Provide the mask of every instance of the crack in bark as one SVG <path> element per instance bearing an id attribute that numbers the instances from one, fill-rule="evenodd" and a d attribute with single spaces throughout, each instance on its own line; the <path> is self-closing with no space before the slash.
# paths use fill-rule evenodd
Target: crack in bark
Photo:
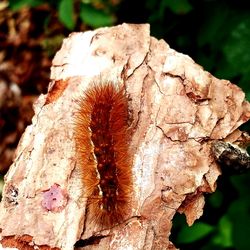
<path id="1" fill-rule="evenodd" d="M 78 248 L 87 246 L 99 244 L 102 239 L 110 236 L 108 235 L 104 235 L 106 236 L 100 235 L 98 236 L 92 236 L 88 238 L 83 240 L 83 239 L 78 240 L 75 244 L 74 247 Z"/>

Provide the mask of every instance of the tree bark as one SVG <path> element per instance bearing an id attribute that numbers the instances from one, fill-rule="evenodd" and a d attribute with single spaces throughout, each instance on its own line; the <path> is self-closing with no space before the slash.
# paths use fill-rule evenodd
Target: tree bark
<path id="1" fill-rule="evenodd" d="M 35 114 L 18 145 L 14 162 L 5 178 L 3 197 L 0 207 L 0 222 L 1 242 L 4 247 L 16 246 L 20 249 L 36 249 L 37 245 L 45 249 L 60 249 L 64 250 L 81 249 L 176 249 L 169 239 L 174 215 L 178 212 L 185 213 L 189 226 L 202 215 L 205 202 L 203 193 L 215 192 L 217 179 L 221 172 L 211 153 L 211 145 L 216 140 L 220 140 L 233 142 L 240 139 L 242 135 L 238 127 L 250 119 L 250 104 L 245 100 L 245 96 L 241 89 L 228 81 L 217 79 L 198 65 L 188 56 L 172 50 L 166 42 L 150 36 L 149 24 L 138 25 L 123 24 L 109 28 L 103 28 L 82 33 L 74 33 L 64 40 L 62 47 L 53 60 L 48 93 L 39 97 L 34 106 Z M 76 157 L 74 134 L 74 118 L 77 107 L 77 101 L 92 82 L 98 82 L 104 80 L 124 84 L 129 104 L 129 112 L 131 119 L 130 127 L 133 131 L 129 151 L 132 158 L 133 190 L 131 205 L 132 211 L 129 219 L 109 230 L 101 230 L 94 226 L 86 223 L 86 199 L 79 166 Z M 46 198 L 51 192 L 56 193 L 58 202 L 54 207 L 47 208 Z"/>

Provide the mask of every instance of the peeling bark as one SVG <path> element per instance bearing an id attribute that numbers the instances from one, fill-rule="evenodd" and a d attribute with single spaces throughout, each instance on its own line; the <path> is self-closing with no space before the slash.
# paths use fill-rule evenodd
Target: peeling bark
<path id="1" fill-rule="evenodd" d="M 32 125 L 28 126 L 18 146 L 14 162 L 5 178 L 3 197 L 0 207 L 0 227 L 3 246 L 12 246 L 6 239 L 15 235 L 10 242 L 20 241 L 19 236 L 27 236 L 29 246 L 47 246 L 52 249 L 71 250 L 78 241 L 75 249 L 176 249 L 169 239 L 173 217 L 178 212 L 185 213 L 189 226 L 202 215 L 204 203 L 203 193 L 215 192 L 217 179 L 221 172 L 211 153 L 211 146 L 215 139 L 233 142 L 242 137 L 241 133 L 237 128 L 250 119 L 250 104 L 245 101 L 245 96 L 241 89 L 228 81 L 215 78 L 198 65 L 189 57 L 171 49 L 165 41 L 156 39 L 149 34 L 149 24 L 139 25 L 124 24 L 110 28 L 103 28 L 83 33 L 74 33 L 64 40 L 61 50 L 55 56 L 51 70 L 51 81 L 48 94 L 40 96 L 34 106 L 35 114 L 32 120 Z M 106 79 L 124 84 L 129 102 L 129 110 L 133 132 L 130 148 L 133 160 L 133 187 L 132 212 L 129 220 L 109 230 L 99 231 L 93 226 L 85 225 L 86 199 L 80 173 L 80 167 L 76 160 L 73 136 L 74 116 L 77 106 L 76 101 L 93 80 L 97 80 Z M 46 192 L 57 189 L 59 203 L 47 203 L 51 198 Z M 18 247 L 22 250 L 31 248 Z"/>

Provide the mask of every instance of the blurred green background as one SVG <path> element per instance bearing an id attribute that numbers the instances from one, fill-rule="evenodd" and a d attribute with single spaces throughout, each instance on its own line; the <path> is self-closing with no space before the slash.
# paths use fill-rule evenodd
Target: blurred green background
<path id="1" fill-rule="evenodd" d="M 126 0 L 86 0 L 78 1 L 68 0 L 48 1 L 36 0 L 10 0 L 0 2 L 0 61 L 7 62 L 11 65 L 15 58 L 20 58 L 20 53 L 31 53 L 31 59 L 34 63 L 35 58 L 39 58 L 34 70 L 27 76 L 25 72 L 16 76 L 15 80 L 20 88 L 24 97 L 36 95 L 42 92 L 46 92 L 49 76 L 49 63 L 60 46 L 63 38 L 73 31 L 80 31 L 119 24 L 123 22 L 134 23 L 151 23 L 151 35 L 157 38 L 162 38 L 169 43 L 172 48 L 178 51 L 189 55 L 199 64 L 218 78 L 228 79 L 242 88 L 246 94 L 246 98 L 250 101 L 250 10 L 248 1 L 238 0 L 153 0 L 138 1 Z M 191 227 L 187 227 L 184 216 L 178 215 L 174 218 L 171 239 L 176 246 L 183 250 L 188 249 L 227 249 L 250 250 L 250 173 L 241 175 L 234 176 L 224 175 L 218 179 L 218 190 L 213 195 L 207 195 L 204 215 Z M 20 40 L 13 41 L 13 32 Z M 243 126 L 249 132 L 249 123 Z M 23 22 L 28 22 L 30 27 L 26 27 Z M 35 71 L 43 72 L 42 76 Z M 1 50 L 5 51 L 1 58 Z M 27 65 L 21 65 L 24 69 Z M 12 72 L 10 67 L 8 73 Z M 17 145 L 13 143 L 13 148 Z"/>

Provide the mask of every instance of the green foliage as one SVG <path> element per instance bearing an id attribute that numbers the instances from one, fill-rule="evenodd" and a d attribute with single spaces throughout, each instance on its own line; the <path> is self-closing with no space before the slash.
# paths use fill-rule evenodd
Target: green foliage
<path id="1" fill-rule="evenodd" d="M 178 14 L 185 14 L 192 10 L 192 4 L 191 6 L 188 0 L 174 0 L 176 1 L 168 0 L 162 0 L 161 3 L 161 7 L 163 8 L 168 7 L 173 13 Z"/>
<path id="2" fill-rule="evenodd" d="M 237 248 L 239 250 L 248 250 L 249 248 L 249 240 L 250 230 L 249 226 L 250 220 L 250 207 L 249 196 L 248 199 L 239 199 L 232 203 L 232 204 L 229 209 L 228 213 L 230 217 L 231 222 L 233 226 L 232 231 L 232 240 L 234 244 Z"/>
<path id="3" fill-rule="evenodd" d="M 9 0 L 9 6 L 13 11 L 17 11 L 24 7 L 35 7 L 46 3 L 52 7 L 55 8 L 58 13 L 58 19 L 68 30 L 72 31 L 75 27 L 77 19 L 79 19 L 86 25 L 88 25 L 93 28 L 97 28 L 103 26 L 108 26 L 113 25 L 116 19 L 112 12 L 113 8 L 112 2 L 111 4 L 104 0 L 97 1 L 89 0 L 78 1 L 70 0 L 62 0 L 56 1 L 48 0 L 42 1 L 44 0 Z M 79 8 L 75 8 L 79 6 Z M 79 11 L 75 10 L 79 9 Z"/>
<path id="4" fill-rule="evenodd" d="M 232 241 L 232 228 L 233 226 L 231 221 L 227 214 L 225 216 L 221 217 L 221 218 L 218 223 L 217 228 L 217 232 L 211 240 L 214 245 L 217 246 L 227 248 L 227 247 L 231 247 L 233 246 Z"/>
<path id="5" fill-rule="evenodd" d="M 180 243 L 190 243 L 201 239 L 208 235 L 212 232 L 214 231 L 214 227 L 208 224 L 200 222 L 197 222 L 191 227 L 190 228 L 187 226 L 182 227 L 178 235 L 177 241 Z"/>
<path id="6" fill-rule="evenodd" d="M 25 7 L 35 7 L 43 3 L 43 1 L 41 0 L 9 0 L 9 6 L 13 11 L 17 11 L 22 8 Z"/>
<path id="7" fill-rule="evenodd" d="M 239 195 L 237 199 L 233 202 L 231 204 L 228 210 L 228 215 L 231 221 L 233 226 L 232 231 L 232 239 L 233 243 L 237 248 L 239 250 L 245 250 L 249 249 L 250 239 L 249 240 L 250 232 L 250 201 L 249 197 L 250 181 L 249 183 L 250 177 L 250 173 L 244 175 L 236 176 L 231 177 L 231 181 L 233 185 L 237 191 Z"/>
<path id="8" fill-rule="evenodd" d="M 223 52 L 225 57 L 228 64 L 228 69 L 226 70 L 231 70 L 231 72 L 234 72 L 235 76 L 240 75 L 241 77 L 239 84 L 247 93 L 248 97 L 250 93 L 249 89 L 250 69 L 250 54 L 246 52 L 250 49 L 250 17 L 243 15 L 240 19 L 235 25 L 232 29 L 230 33 L 229 38 L 223 46 Z"/>
<path id="9" fill-rule="evenodd" d="M 103 26 L 109 26 L 113 24 L 114 23 L 114 19 L 113 15 L 109 14 L 107 11 L 103 10 L 99 10 L 95 8 L 90 4 L 87 4 L 81 3 L 80 10 L 80 17 L 82 21 L 86 24 L 92 26 L 90 27 L 97 28 Z"/>
<path id="10" fill-rule="evenodd" d="M 221 191 L 219 190 L 217 190 L 213 195 L 209 196 L 208 201 L 211 205 L 211 206 L 215 208 L 219 208 L 222 204 L 223 200 L 223 195 Z"/>
<path id="11" fill-rule="evenodd" d="M 75 25 L 74 14 L 74 10 L 73 1 L 71 0 L 61 0 L 60 4 L 59 5 L 58 13 L 59 15 L 59 19 L 65 26 L 67 28 L 72 31 Z"/>
<path id="12" fill-rule="evenodd" d="M 229 34 L 229 37 L 223 46 L 223 49 L 224 55 L 230 66 L 236 72 L 242 73 L 242 74 L 246 73 L 250 71 L 250 54 L 245 52 L 250 48 L 250 17 L 248 16 L 241 18 L 235 25 Z"/>

